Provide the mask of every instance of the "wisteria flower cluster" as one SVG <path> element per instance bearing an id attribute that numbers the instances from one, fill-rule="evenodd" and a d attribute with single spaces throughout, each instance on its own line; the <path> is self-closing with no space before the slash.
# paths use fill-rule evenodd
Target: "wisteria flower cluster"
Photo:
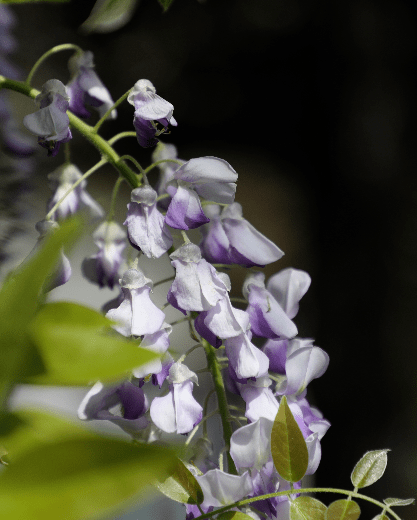
<path id="1" fill-rule="evenodd" d="M 110 421 L 134 439 L 136 446 L 152 446 L 166 442 L 170 434 L 177 434 L 185 448 L 170 475 L 157 485 L 163 493 L 185 504 L 186 520 L 216 516 L 220 519 L 283 520 L 301 518 L 324 519 L 322 503 L 303 495 L 302 477 L 316 473 L 321 457 L 321 442 L 331 424 L 308 399 L 308 384 L 325 374 L 330 356 L 310 339 L 298 336 L 297 319 L 300 302 L 310 287 L 311 279 L 306 271 L 290 267 L 279 270 L 266 281 L 262 268 L 280 260 L 285 253 L 244 218 L 241 204 L 235 200 L 238 174 L 225 159 L 209 156 L 180 160 L 174 145 L 160 141 L 176 123 L 173 105 L 158 95 L 151 81 L 141 78 L 116 104 L 94 70 L 92 53 L 77 48 L 69 63 L 71 78 L 66 86 L 58 79 L 47 80 L 35 98 L 39 110 L 25 116 L 22 122 L 51 156 L 57 156 L 61 145 L 69 146 L 73 130 L 79 130 L 102 152 L 102 160 L 83 174 L 68 158 L 48 175 L 51 194 L 45 219 L 37 224 L 40 237 L 30 257 L 34 257 L 73 215 L 82 212 L 85 220 L 97 222 L 92 238 L 98 252 L 82 261 L 82 272 L 89 282 L 116 290 L 115 297 L 104 306 L 104 316 L 97 313 L 88 323 L 91 310 L 78 310 L 74 306 L 64 307 L 72 317 L 79 319 L 78 325 L 65 333 L 84 337 L 86 352 L 102 342 L 121 352 L 128 347 L 149 357 L 135 366 L 130 360 L 115 377 L 111 360 L 102 372 L 93 363 L 88 381 L 95 381 L 79 406 L 78 415 L 82 421 Z M 108 162 L 113 165 L 119 174 L 107 212 L 86 192 L 87 178 Z M 126 99 L 134 108 L 133 129 L 106 141 L 97 133 L 104 121 L 117 117 L 116 108 Z M 118 139 L 134 134 L 141 147 L 155 147 L 152 164 L 145 169 L 132 157 L 120 158 L 112 146 Z M 68 281 L 72 271 L 69 261 L 60 247 L 55 264 L 43 286 L 44 293 Z M 45 305 L 40 310 L 30 330 L 32 341 L 44 345 L 48 330 L 48 311 L 53 314 L 56 334 L 57 307 Z M 165 280 L 148 278 L 143 267 L 143 256 L 152 259 L 168 258 L 172 275 Z M 387 449 L 365 456 L 353 481 L 356 490 L 369 484 L 367 466 L 384 463 Z M 113 215 L 119 187 L 124 180 L 131 186 L 124 222 L 116 222 Z M 221 417 L 224 443 L 217 454 L 206 424 L 215 416 Z M 171 338 L 172 329 L 181 323 L 187 323 L 192 346 L 186 351 Z M 247 270 L 240 296 L 231 296 L 230 269 Z M 206 366 L 194 371 L 185 363 L 189 354 L 199 348 L 205 353 Z M 203 372 L 211 373 L 211 384 L 203 401 L 196 398 L 195 389 Z M 156 284 L 164 286 L 165 304 L 155 303 L 152 290 Z M 99 119 L 94 127 L 79 120 L 91 118 L 90 107 L 97 110 Z M 99 339 L 89 329 L 106 325 L 112 327 Z M 56 352 L 45 359 L 47 368 L 55 365 Z M 179 317 L 171 323 L 166 308 L 173 308 Z M 326 516 L 333 519 L 357 519 L 353 516 Z M 65 362 L 58 366 L 53 375 L 56 380 Z M 345 511 L 356 502 L 343 500 Z M 187 231 L 196 229 L 200 231 L 198 239 Z M 79 381 L 79 374 L 68 376 L 70 381 Z M 16 85 L 3 78 L 2 86 Z M 71 356 L 65 353 L 67 364 Z"/>

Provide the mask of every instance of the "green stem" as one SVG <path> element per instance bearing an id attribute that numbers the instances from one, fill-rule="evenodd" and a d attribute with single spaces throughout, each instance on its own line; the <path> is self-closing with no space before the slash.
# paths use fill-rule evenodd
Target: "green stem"
<path id="1" fill-rule="evenodd" d="M 137 135 L 135 131 L 124 131 L 126 132 L 122 132 L 114 136 L 110 139 L 108 141 L 109 144 L 112 145 L 119 140 L 126 137 L 136 137 L 136 135 Z"/>
<path id="2" fill-rule="evenodd" d="M 114 110 L 127 98 L 131 91 L 131 89 L 130 89 L 120 97 L 106 112 L 103 116 L 96 124 L 93 129 L 94 133 L 97 133 L 99 129 L 109 116 L 113 110 Z"/>
<path id="3" fill-rule="evenodd" d="M 33 77 L 35 73 L 42 63 L 50 56 L 56 53 L 67 50 L 74 50 L 78 52 L 78 53 L 82 53 L 83 51 L 78 45 L 72 44 L 62 44 L 52 48 L 43 54 L 36 62 L 29 73 L 25 82 L 26 86 L 30 86 Z"/>
<path id="4" fill-rule="evenodd" d="M 45 218 L 47 220 L 51 219 L 53 215 L 56 210 L 68 195 L 81 183 L 102 166 L 108 162 L 104 159 L 103 159 L 97 163 L 91 168 L 80 178 L 73 184 L 71 186 L 68 190 L 58 201 L 52 208 L 48 213 Z"/>
<path id="5" fill-rule="evenodd" d="M 214 386 L 217 396 L 219 410 L 222 424 L 225 446 L 227 450 L 228 470 L 231 474 L 237 475 L 237 471 L 233 460 L 229 452 L 230 446 L 230 440 L 233 432 L 229 413 L 225 387 L 219 363 L 216 356 L 216 349 L 210 345 L 207 341 L 203 339 L 202 343 L 205 349 L 208 366 L 212 375 Z"/>
<path id="6" fill-rule="evenodd" d="M 397 520 L 401 520 L 401 518 L 393 511 L 383 503 L 364 495 L 350 491 L 334 488 L 304 488 L 295 490 L 296 494 L 315 493 L 335 493 L 350 496 L 367 501 L 376 505 L 379 507 L 384 508 Z M 238 501 L 229 505 L 220 508 L 208 513 L 199 516 L 194 520 L 203 520 L 224 512 L 236 507 L 238 508 L 256 501 L 267 499 L 280 496 L 288 496 L 294 493 L 292 490 L 284 491 L 262 495 Z"/>
<path id="7" fill-rule="evenodd" d="M 138 187 L 138 180 L 136 175 L 131 169 L 120 157 L 108 142 L 96 133 L 92 127 L 84 122 L 68 110 L 67 114 L 69 118 L 71 126 L 81 133 L 107 160 L 111 164 L 115 167 L 118 172 L 125 178 L 132 188 Z M 40 93 L 37 89 L 33 89 L 25 83 L 13 80 L 0 76 L 0 88 L 5 88 L 19 92 L 33 99 Z"/>
<path id="8" fill-rule="evenodd" d="M 113 220 L 114 218 L 117 195 L 122 182 L 125 180 L 123 177 L 119 176 L 114 186 L 112 193 L 109 212 L 108 211 L 107 221 L 109 222 Z"/>
<path id="9" fill-rule="evenodd" d="M 167 162 L 171 162 L 176 163 L 181 166 L 185 163 L 184 162 L 174 159 L 162 159 L 164 160 L 155 161 L 157 162 L 153 163 L 145 169 L 145 174 L 146 174 L 154 168 L 160 164 Z"/>
<path id="10" fill-rule="evenodd" d="M 139 170 L 140 174 L 142 174 L 144 173 L 143 169 L 139 163 L 135 158 L 130 155 L 127 154 L 120 157 L 121 160 L 128 160 Z"/>

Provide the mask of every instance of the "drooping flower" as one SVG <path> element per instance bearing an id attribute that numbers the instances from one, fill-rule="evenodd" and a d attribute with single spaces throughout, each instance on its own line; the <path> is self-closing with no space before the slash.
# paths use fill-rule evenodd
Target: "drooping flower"
<path id="1" fill-rule="evenodd" d="M 124 230 L 114 221 L 104 221 L 95 231 L 92 237 L 94 242 L 99 249 L 98 253 L 88 258 L 85 258 L 82 264 L 82 270 L 84 275 L 91 281 L 98 284 L 102 288 L 107 286 L 112 290 L 119 277 L 119 270 L 124 260 L 122 255 L 123 251 L 126 246 L 126 235 Z"/>
<path id="2" fill-rule="evenodd" d="M 244 282 L 243 293 L 249 304 L 246 310 L 250 317 L 251 329 L 253 333 L 258 336 L 274 339 L 286 339 L 294 337 L 297 333 L 297 328 L 279 304 L 272 295 L 265 287 L 264 281 L 265 277 L 264 273 L 259 272 L 249 274 Z"/>
<path id="3" fill-rule="evenodd" d="M 155 146 L 158 142 L 158 136 L 168 131 L 168 125 L 177 126 L 177 123 L 173 116 L 173 105 L 156 94 L 156 89 L 150 81 L 145 79 L 140 79 L 133 87 L 127 99 L 129 103 L 135 107 L 134 124 L 136 130 L 138 143 L 144 147 L 150 147 Z"/>
<path id="4" fill-rule="evenodd" d="M 201 422 L 203 409 L 199 403 L 195 400 L 192 394 L 193 387 L 193 383 L 198 384 L 197 375 L 186 366 L 179 362 L 170 366 L 168 379 L 169 383 L 169 390 L 168 394 L 162 397 L 155 397 L 151 403 L 150 412 L 151 418 L 155 425 L 162 430 L 168 433 L 172 433 L 185 434 L 190 432 L 197 423 Z"/>
<path id="5" fill-rule="evenodd" d="M 211 506 L 220 507 L 234 503 L 246 497 L 253 492 L 253 487 L 248 471 L 241 475 L 233 475 L 217 469 L 213 469 L 202 475 L 198 475 L 195 477 L 199 484 L 203 492 L 204 500 L 201 506 L 203 509 Z"/>
<path id="6" fill-rule="evenodd" d="M 43 86 L 40 93 L 35 100 L 40 108 L 37 112 L 25 116 L 23 120 L 24 126 L 32 133 L 38 136 L 38 143 L 48 150 L 48 156 L 56 156 L 59 150 L 60 144 L 67 142 L 73 137 L 69 128 L 69 119 L 66 113 L 69 107 L 69 96 L 63 83 L 55 79 L 47 81 Z"/>
<path id="7" fill-rule="evenodd" d="M 117 425 L 125 431 L 133 436 L 137 436 L 139 432 L 146 428 L 149 423 L 148 419 L 144 415 L 148 409 L 148 400 L 142 389 L 127 381 L 125 381 L 119 384 L 106 387 L 100 382 L 96 383 L 85 396 L 78 409 L 78 417 L 82 420 L 107 420 Z M 121 405 L 121 415 L 116 415 L 109 411 L 118 405 Z"/>
<path id="8" fill-rule="evenodd" d="M 171 262 L 176 271 L 175 279 L 168 292 L 167 299 L 170 304 L 185 314 L 188 311 L 205 311 L 216 305 L 216 303 L 227 295 L 227 290 L 226 285 L 213 266 L 201 257 L 201 252 L 198 246 L 191 243 L 182 246 L 169 256 L 173 259 Z"/>
<path id="9" fill-rule="evenodd" d="M 272 382 L 266 374 L 253 380 L 248 380 L 246 384 L 237 384 L 240 393 L 246 404 L 246 408 L 245 415 L 249 420 L 253 422 L 263 417 L 273 421 L 278 410 L 279 404 L 270 387 Z"/>
<path id="10" fill-rule="evenodd" d="M 237 264 L 247 267 L 257 266 L 263 267 L 280 259 L 284 254 L 282 250 L 253 227 L 242 215 L 242 206 L 238 203 L 234 202 L 221 211 L 220 207 L 215 205 L 204 206 L 205 211 L 211 222 L 200 228 L 203 237 L 200 246 L 204 256 L 210 263 Z"/>
<path id="11" fill-rule="evenodd" d="M 55 192 L 48 202 L 48 210 L 51 210 L 65 195 L 65 197 L 53 213 L 53 218 L 57 220 L 62 220 L 82 209 L 88 209 L 92 218 L 102 218 L 104 214 L 102 207 L 87 193 L 86 188 L 87 182 L 85 179 L 73 189 L 73 185 L 82 178 L 82 174 L 78 168 L 72 164 L 64 164 L 59 167 L 48 175 L 49 186 Z"/>
<path id="12" fill-rule="evenodd" d="M 123 302 L 116 308 L 112 309 L 107 312 L 106 317 L 116 322 L 114 329 L 125 336 L 135 335 L 140 336 L 147 334 L 152 334 L 160 330 L 165 320 L 165 314 L 154 304 L 150 298 L 150 293 L 152 286 L 152 281 L 144 276 L 143 272 L 137 269 L 130 269 L 124 273 L 120 283 L 124 298 Z"/>
<path id="13" fill-rule="evenodd" d="M 71 79 L 67 86 L 67 90 L 70 97 L 69 108 L 77 117 L 86 118 L 90 117 L 90 112 L 86 109 L 86 105 L 97 109 L 100 118 L 113 106 L 114 102 L 108 90 L 101 81 L 94 69 L 93 53 L 89 50 L 81 53 L 75 53 L 70 59 L 68 64 L 71 75 Z M 110 119 L 114 119 L 118 116 L 116 110 L 112 110 L 109 116 Z"/>
<path id="14" fill-rule="evenodd" d="M 290 319 L 292 319 L 297 315 L 299 308 L 299 302 L 307 291 L 311 283 L 311 279 L 308 273 L 304 271 L 292 268 L 286 268 L 277 273 L 269 278 L 267 285 L 267 289 L 271 293 Z"/>
<path id="15" fill-rule="evenodd" d="M 149 258 L 158 258 L 164 254 L 172 245 L 173 241 L 172 237 L 165 222 L 164 217 L 157 208 L 156 201 L 157 193 L 149 184 L 135 189 L 131 192 L 131 202 L 127 206 L 128 210 L 126 219 L 124 223 L 127 227 L 129 240 L 132 246 L 140 250 Z"/>
<path id="16" fill-rule="evenodd" d="M 234 200 L 238 175 L 228 162 L 215 157 L 202 157 L 190 160 L 176 170 L 171 180 L 167 184 L 167 192 L 171 195 L 172 199 L 167 211 L 166 218 L 167 224 L 174 228 L 186 230 L 196 228 L 210 221 L 203 211 L 199 197 L 222 204 L 231 204 Z"/>
<path id="17" fill-rule="evenodd" d="M 166 184 L 173 178 L 175 171 L 181 166 L 176 162 L 169 160 L 171 159 L 182 163 L 186 162 L 177 158 L 177 150 L 176 145 L 159 142 L 152 153 L 152 162 L 167 161 L 158 165 L 160 175 L 155 188 L 159 196 L 160 195 L 166 194 Z M 165 209 L 169 206 L 170 198 L 163 198 L 158 202 L 159 206 Z"/>

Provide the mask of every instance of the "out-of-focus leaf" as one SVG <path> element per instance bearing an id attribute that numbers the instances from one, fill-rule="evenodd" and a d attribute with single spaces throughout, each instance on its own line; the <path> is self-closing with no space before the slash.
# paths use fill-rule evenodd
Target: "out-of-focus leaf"
<path id="1" fill-rule="evenodd" d="M 302 433 L 287 403 L 285 395 L 282 399 L 273 425 L 271 437 L 271 450 L 273 461 L 278 472 L 281 477 L 290 482 L 298 482 L 304 475 L 307 469 L 308 463 L 308 453 L 307 446 Z"/>
<path id="2" fill-rule="evenodd" d="M 386 468 L 387 462 L 387 453 L 389 449 L 369 451 L 360 459 L 353 470 L 351 477 L 352 484 L 358 489 L 369 486 L 381 478 Z"/>
<path id="3" fill-rule="evenodd" d="M 28 325 L 38 309 L 42 299 L 40 295 L 44 283 L 55 267 L 63 244 L 71 244 L 77 236 L 80 228 L 80 221 L 72 219 L 62 224 L 60 228 L 46 238 L 42 247 L 29 259 L 23 262 L 20 267 L 8 276 L 0 291 L 0 349 L 1 353 L 0 374 L 0 384 L 3 388 L 15 381 L 20 380 L 27 376 L 41 373 L 44 369 L 39 353 L 30 340 L 28 333 Z"/>
<path id="4" fill-rule="evenodd" d="M 325 520 L 326 511 L 326 507 L 323 503 L 316 499 L 308 496 L 299 496 L 290 502 L 290 520 Z"/>
<path id="5" fill-rule="evenodd" d="M 41 354 L 46 367 L 46 373 L 36 377 L 35 382 L 42 384 L 80 385 L 87 384 L 92 381 L 99 380 L 108 382 L 120 379 L 133 369 L 160 356 L 149 350 L 138 347 L 139 341 L 131 341 L 116 335 L 110 328 L 112 322 L 96 311 L 84 306 L 68 302 L 55 302 L 43 306 L 33 320 L 31 326 L 31 337 Z"/>
<path id="6" fill-rule="evenodd" d="M 406 506 L 414 504 L 415 500 L 416 499 L 411 498 L 407 499 L 389 498 L 383 500 L 385 504 L 391 507 L 394 506 Z"/>
<path id="7" fill-rule="evenodd" d="M 359 505 L 355 502 L 351 500 L 342 499 L 332 502 L 328 507 L 326 515 L 326 520 L 356 520 L 360 517 L 361 511 Z"/>
<path id="8" fill-rule="evenodd" d="M 372 520 L 390 520 L 390 518 L 384 514 L 379 514 L 375 516 Z"/>
<path id="9" fill-rule="evenodd" d="M 121 510 L 124 501 L 133 499 L 148 485 L 157 479 L 164 478 L 176 463 L 172 452 L 157 446 L 136 444 L 113 438 L 101 437 L 63 420 L 44 413 L 26 411 L 21 413 L 26 425 L 15 430 L 11 436 L 1 438 L 0 442 L 9 453 L 9 465 L 0 472 L 0 520 L 43 520 L 53 518 L 63 518 L 67 520 L 94 519 Z"/>
<path id="10" fill-rule="evenodd" d="M 201 504 L 205 498 L 199 484 L 191 472 L 187 468 L 182 461 L 178 458 L 174 471 L 167 479 L 162 482 L 158 482 L 156 486 L 161 492 L 173 500 L 181 503 L 194 504 Z"/>
<path id="11" fill-rule="evenodd" d="M 173 2 L 173 0 L 158 0 L 159 3 L 162 7 L 165 13 L 167 10 Z"/>
<path id="12" fill-rule="evenodd" d="M 252 520 L 254 519 L 250 516 L 239 511 L 230 511 L 223 513 L 218 516 L 218 520 Z"/>
<path id="13" fill-rule="evenodd" d="M 71 0 L 0 0 L 0 4 L 11 4 L 30 3 L 38 3 L 42 2 L 55 3 L 69 2 Z"/>
<path id="14" fill-rule="evenodd" d="M 112 32 L 122 27 L 129 22 L 132 17 L 139 0 L 97 0 L 87 20 L 81 25 L 80 29 L 86 33 L 90 33 L 94 32 L 99 33 L 107 33 Z"/>

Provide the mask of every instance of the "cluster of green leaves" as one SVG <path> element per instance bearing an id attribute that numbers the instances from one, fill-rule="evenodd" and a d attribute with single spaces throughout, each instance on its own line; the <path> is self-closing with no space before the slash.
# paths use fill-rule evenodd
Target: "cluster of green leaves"
<path id="1" fill-rule="evenodd" d="M 1 412 L 0 419 L 0 454 L 2 465 L 0 473 L 0 520 L 41 520 L 65 516 L 69 520 L 94 518 L 120 507 L 121 503 L 137 495 L 148 483 L 167 476 L 176 463 L 173 452 L 159 447 L 99 436 L 69 422 L 38 411 L 23 411 L 12 413 L 7 408 L 7 399 L 16 384 L 25 383 L 68 385 L 85 385 L 98 379 L 104 382 L 113 382 L 125 377 L 136 367 L 155 358 L 155 354 L 138 346 L 138 342 L 123 339 L 112 331 L 110 321 L 92 309 L 70 302 L 46 303 L 45 290 L 54 274 L 61 248 L 74 242 L 80 232 L 81 221 L 69 220 L 46 239 L 44 245 L 7 278 L 0 291 L 0 347 L 3 361 L 0 365 Z"/>

